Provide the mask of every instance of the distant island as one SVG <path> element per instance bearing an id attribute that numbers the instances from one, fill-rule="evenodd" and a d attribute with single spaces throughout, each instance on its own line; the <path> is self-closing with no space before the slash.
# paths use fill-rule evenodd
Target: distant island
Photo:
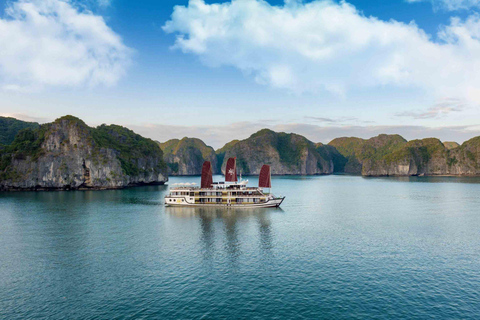
<path id="1" fill-rule="evenodd" d="M 161 143 L 143 137 L 126 128 L 115 125 L 102 125 L 95 128 L 89 127 L 81 120 L 72 116 L 64 116 L 51 123 L 43 124 L 22 121 L 12 118 L 0 117 L 0 190 L 108 189 L 149 184 L 164 184 L 168 179 L 168 175 L 199 175 L 204 161 L 211 161 L 214 173 L 219 174 L 225 171 L 226 159 L 237 156 L 237 166 L 243 175 L 258 175 L 262 164 L 270 164 L 273 175 L 318 175 L 340 173 L 374 176 L 460 175 L 465 176 L 480 175 L 480 137 L 473 138 L 460 145 L 454 142 L 442 142 L 435 138 L 408 141 L 399 135 L 381 135 L 368 139 L 349 137 L 336 138 L 327 144 L 315 143 L 300 135 L 263 129 L 242 140 L 233 140 L 216 151 L 198 138 L 174 139 Z"/>
<path id="2" fill-rule="evenodd" d="M 263 163 L 271 165 L 273 175 L 311 175 L 341 173 L 354 174 L 366 176 L 407 176 L 430 175 L 455 175 L 472 176 L 480 174 L 480 137 L 476 137 L 460 145 L 454 142 L 442 142 L 435 138 L 408 141 L 399 135 L 388 135 L 384 134 L 368 139 L 350 137 L 336 138 L 326 145 L 321 143 L 315 143 L 300 135 L 292 133 L 275 132 L 264 128 L 244 140 L 234 140 L 217 150 L 207 146 L 199 139 L 186 138 L 171 140 L 161 144 L 169 170 L 170 175 L 200 174 L 202 161 L 212 159 L 217 156 L 216 174 L 224 172 L 226 159 L 237 156 L 237 165 L 244 175 L 258 175 L 258 169 Z"/>

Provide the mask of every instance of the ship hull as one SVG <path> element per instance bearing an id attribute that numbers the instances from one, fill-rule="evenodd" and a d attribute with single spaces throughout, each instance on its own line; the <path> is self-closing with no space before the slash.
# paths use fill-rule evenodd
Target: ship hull
<path id="1" fill-rule="evenodd" d="M 168 207 L 212 207 L 235 208 L 260 208 L 279 207 L 285 198 L 284 196 L 279 198 L 274 198 L 262 203 L 220 203 L 191 203 L 187 202 L 187 198 L 183 198 L 184 201 L 181 201 L 169 202 L 167 197 L 165 200 L 165 205 Z M 176 200 L 180 198 L 175 198 Z"/>

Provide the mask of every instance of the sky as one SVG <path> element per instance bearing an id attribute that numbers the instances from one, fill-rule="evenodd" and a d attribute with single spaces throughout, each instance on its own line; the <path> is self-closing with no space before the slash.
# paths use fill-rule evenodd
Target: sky
<path id="1" fill-rule="evenodd" d="M 123 125 L 147 137 L 160 141 L 187 136 L 200 138 L 216 149 L 233 139 L 243 139 L 262 128 L 301 134 L 313 141 L 327 143 L 334 138 L 344 136 L 371 137 L 381 133 L 399 133 L 407 139 L 437 137 L 444 141 L 462 142 L 480 134 L 480 0 L 413 0 L 287 1 L 240 0 L 222 1 L 184 0 L 140 1 L 112 0 L 0 0 L 0 115 L 32 121 L 48 122 L 67 114 L 77 116 L 93 127 L 103 123 Z"/>

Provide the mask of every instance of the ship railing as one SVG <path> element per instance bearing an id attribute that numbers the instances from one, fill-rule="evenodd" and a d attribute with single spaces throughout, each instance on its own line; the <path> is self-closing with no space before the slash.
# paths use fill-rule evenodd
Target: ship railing
<path id="1" fill-rule="evenodd" d="M 233 188 L 214 188 L 216 187 L 210 188 L 192 187 L 179 187 L 173 186 L 169 189 L 172 190 L 257 190 L 259 189 L 255 187 L 251 187 Z"/>
<path id="2" fill-rule="evenodd" d="M 234 196 L 227 195 L 218 196 L 220 195 L 215 196 L 213 195 L 208 196 L 204 195 L 198 196 L 200 195 L 195 195 L 195 198 L 258 198 L 265 197 L 265 195 L 232 195 Z"/>

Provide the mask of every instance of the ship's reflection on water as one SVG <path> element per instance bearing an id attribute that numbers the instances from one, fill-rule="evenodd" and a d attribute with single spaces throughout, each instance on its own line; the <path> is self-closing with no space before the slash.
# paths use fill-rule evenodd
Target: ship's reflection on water
<path id="1" fill-rule="evenodd" d="M 271 214 L 277 214 L 284 211 L 279 208 L 232 209 L 219 208 L 177 207 L 166 207 L 166 213 L 177 218 L 194 219 L 198 220 L 200 230 L 199 235 L 202 244 L 204 257 L 206 261 L 211 261 L 215 258 L 216 250 L 223 249 L 234 267 L 242 253 L 242 237 L 247 237 L 253 226 L 254 237 L 259 239 L 258 248 L 262 255 L 271 255 L 271 252 L 274 247 L 274 234 L 270 219 Z M 219 246 L 221 241 L 223 245 Z"/>

